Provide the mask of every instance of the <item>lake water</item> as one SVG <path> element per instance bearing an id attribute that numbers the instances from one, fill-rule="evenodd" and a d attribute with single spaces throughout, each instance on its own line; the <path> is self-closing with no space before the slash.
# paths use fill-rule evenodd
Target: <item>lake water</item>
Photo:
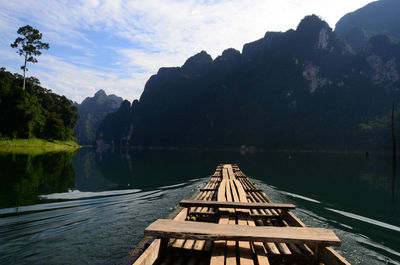
<path id="1" fill-rule="evenodd" d="M 271 153 L 241 154 L 237 152 L 167 151 L 121 151 L 97 153 L 94 149 L 85 148 L 68 153 L 56 152 L 35 155 L 0 153 L 0 264 L 118 264 L 142 238 L 144 228 L 156 219 L 166 217 L 173 211 L 180 200 L 188 198 L 206 182 L 219 163 L 236 163 L 274 202 L 293 203 L 298 207 L 294 212 L 307 226 L 332 228 L 342 241 L 342 246 L 337 250 L 353 264 L 400 264 L 400 190 L 399 177 L 393 178 L 391 157 L 383 155 L 370 155 L 368 159 L 359 154 Z"/>

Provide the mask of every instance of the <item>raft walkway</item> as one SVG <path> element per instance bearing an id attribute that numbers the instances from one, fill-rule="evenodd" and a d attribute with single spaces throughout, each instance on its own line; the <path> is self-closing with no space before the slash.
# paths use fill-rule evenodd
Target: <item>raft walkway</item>
<path id="1" fill-rule="evenodd" d="M 179 203 L 184 209 L 173 219 L 159 219 L 146 228 L 144 232 L 145 236 L 153 236 L 155 239 L 146 250 L 133 264 L 138 265 L 150 264 L 177 265 L 183 264 L 196 265 L 210 264 L 217 265 L 305 264 L 349 264 L 346 260 L 334 251 L 330 246 L 340 246 L 340 241 L 331 230 L 320 228 L 308 228 L 294 215 L 289 211 L 296 208 L 293 204 L 282 204 L 274 203 L 244 175 L 237 165 L 225 164 L 219 165 L 208 182 L 192 200 L 184 200 Z"/>

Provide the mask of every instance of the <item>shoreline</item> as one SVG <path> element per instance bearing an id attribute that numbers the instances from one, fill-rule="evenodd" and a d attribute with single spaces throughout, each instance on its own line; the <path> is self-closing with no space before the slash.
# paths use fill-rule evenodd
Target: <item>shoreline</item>
<path id="1" fill-rule="evenodd" d="M 57 140 L 51 141 L 43 139 L 35 138 L 29 139 L 11 139 L 3 140 L 5 139 L 0 140 L 0 151 L 18 150 L 25 149 L 49 149 L 60 150 L 64 149 L 73 150 L 83 147 L 72 141 L 63 141 Z"/>
<path id="2" fill-rule="evenodd" d="M 228 148 L 206 147 L 187 147 L 165 146 L 132 146 L 103 145 L 99 146 L 94 146 L 99 152 L 118 149 L 121 150 L 141 150 L 174 151 L 200 151 L 221 152 L 219 151 L 228 152 L 239 152 L 243 154 L 268 153 L 287 153 L 291 154 L 300 153 L 315 153 L 338 154 L 355 154 L 364 155 L 367 153 L 370 155 L 391 155 L 393 152 L 376 149 L 378 150 L 370 149 L 361 150 L 353 149 L 355 150 L 348 149 L 338 150 L 330 149 L 295 149 L 297 148 L 289 149 L 269 149 L 253 147 L 253 146 L 248 147 Z"/>

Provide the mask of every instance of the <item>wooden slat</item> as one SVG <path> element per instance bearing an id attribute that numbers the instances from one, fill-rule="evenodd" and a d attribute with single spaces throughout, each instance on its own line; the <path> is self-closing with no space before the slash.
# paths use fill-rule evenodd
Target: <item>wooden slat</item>
<path id="1" fill-rule="evenodd" d="M 217 200 L 220 201 L 226 201 L 226 199 L 225 192 L 226 194 L 225 186 L 227 181 L 225 180 L 227 179 L 223 179 L 220 184 L 218 189 Z"/>
<path id="2" fill-rule="evenodd" d="M 134 265 L 148 265 L 153 264 L 158 257 L 159 253 L 161 252 L 161 248 L 166 246 L 161 246 L 161 240 L 159 239 L 155 239 L 150 245 L 142 254 L 133 264 Z M 181 221 L 185 220 L 187 213 L 187 208 L 185 208 L 179 212 L 175 217 L 174 220 Z"/>
<path id="3" fill-rule="evenodd" d="M 155 239 L 150 245 L 133 264 L 134 265 L 152 265 L 156 260 L 157 259 L 160 252 L 160 246 L 161 240 L 159 239 Z"/>
<path id="4" fill-rule="evenodd" d="M 325 247 L 327 248 L 323 248 L 320 254 L 320 261 L 324 263 L 324 264 L 335 265 L 350 265 L 350 263 L 330 247 Z"/>
<path id="5" fill-rule="evenodd" d="M 232 178 L 230 181 L 229 179 L 229 184 L 231 187 L 231 189 L 234 203 L 235 202 L 240 202 L 240 199 L 235 186 L 234 181 Z"/>
<path id="6" fill-rule="evenodd" d="M 252 249 L 250 245 L 250 242 L 243 241 L 239 241 L 238 246 L 239 244 L 240 258 L 240 264 L 243 265 L 253 265 L 254 263 L 252 252 Z M 246 203 L 248 202 L 246 194 L 242 186 L 238 180 L 234 179 L 233 178 L 233 182 L 236 187 L 240 203 L 241 202 Z M 238 219 L 238 224 L 241 225 L 246 225 L 255 226 L 254 221 L 252 221 L 251 225 L 249 224 L 246 216 L 242 214 L 239 214 Z M 250 210 L 248 209 L 242 209 L 241 211 L 248 215 L 249 213 L 250 215 Z M 255 242 L 256 246 L 256 247 L 260 245 L 262 246 L 262 242 Z M 263 253 L 260 253 L 260 258 L 262 258 Z M 256 252 L 256 257 L 258 256 Z M 257 249 L 258 251 L 261 249 Z"/>
<path id="7" fill-rule="evenodd" d="M 226 242 L 226 240 L 216 240 L 215 242 L 214 240 L 214 245 L 212 251 L 211 259 L 210 261 L 210 265 L 224 265 L 225 263 Z M 229 223 L 229 219 L 228 215 L 222 215 L 219 221 L 219 225 L 227 224 Z"/>
<path id="8" fill-rule="evenodd" d="M 246 241 L 239 241 L 238 244 L 239 251 L 239 255 L 240 265 L 254 265 L 251 246 L 250 247 L 250 242 Z M 239 226 L 243 226 L 250 227 L 248 226 L 247 225 L 247 217 L 246 217 L 242 214 L 241 213 L 238 217 L 238 224 Z"/>
<path id="9" fill-rule="evenodd" d="M 267 242 L 290 243 L 306 243 L 327 246 L 340 246 L 341 241 L 337 237 L 332 230 L 321 228 L 278 227 L 266 227 L 258 226 L 254 227 L 223 224 L 219 224 L 200 222 L 185 222 L 166 219 L 158 219 L 145 229 L 145 235 L 166 238 L 198 239 L 215 240 L 255 241 L 260 242 L 269 241 Z"/>
<path id="10" fill-rule="evenodd" d="M 183 200 L 178 203 L 183 207 L 196 207 L 196 206 L 200 207 L 221 208 L 219 207 L 231 208 L 254 209 L 295 209 L 295 205 L 291 204 L 268 203 L 257 203 L 235 202 L 213 201 L 191 200 Z"/>
<path id="11" fill-rule="evenodd" d="M 218 241 L 214 241 L 214 242 L 211 255 L 210 265 L 224 265 L 225 263 L 226 241 L 224 240 L 216 240 Z M 222 202 L 226 201 L 226 184 L 227 180 L 224 176 L 218 188 L 217 200 Z M 221 216 L 219 220 L 219 224 L 227 224 L 229 223 L 229 219 L 228 215 L 225 214 L 221 215 Z M 220 211 L 224 210 L 228 210 L 226 209 L 219 209 Z"/>
<path id="12" fill-rule="evenodd" d="M 253 245 L 254 251 L 256 255 L 256 257 L 258 264 L 264 265 L 268 265 L 270 264 L 267 256 L 267 252 L 265 248 L 264 247 L 263 243 L 259 242 L 254 242 L 252 243 Z M 247 221 L 248 225 L 251 226 L 255 226 L 255 222 L 250 218 L 248 218 Z"/>
<path id="13" fill-rule="evenodd" d="M 228 183 L 227 181 L 226 188 L 226 201 L 229 202 L 233 202 L 232 194 L 231 189 L 230 180 Z M 230 208 L 228 209 L 231 214 L 232 214 L 236 211 L 235 210 L 234 208 Z"/>
<path id="14" fill-rule="evenodd" d="M 186 218 L 188 209 L 186 208 L 185 208 L 173 219 L 176 221 L 184 221 Z M 173 239 L 171 245 L 176 248 L 182 248 L 185 242 L 185 240 L 183 239 Z"/>
<path id="15" fill-rule="evenodd" d="M 222 171 L 222 175 L 223 179 L 229 180 L 229 177 L 228 172 L 226 168 L 223 168 Z"/>
<path id="16" fill-rule="evenodd" d="M 241 202 L 248 203 L 248 202 L 247 198 L 246 193 L 243 188 L 239 181 L 235 179 L 233 180 L 237 189 L 238 194 L 239 198 L 240 203 Z M 242 210 L 248 214 L 250 214 L 250 212 L 247 208 L 247 210 Z"/>
<path id="17" fill-rule="evenodd" d="M 226 165 L 225 169 L 226 168 L 228 173 L 229 179 L 235 179 L 235 175 L 234 173 L 231 165 Z"/>
<path id="18" fill-rule="evenodd" d="M 236 241 L 227 241 L 226 245 L 226 264 L 233 265 L 237 264 L 236 263 Z M 236 224 L 236 221 L 234 216 L 230 216 L 229 219 L 229 224 L 234 225 Z"/>
<path id="19" fill-rule="evenodd" d="M 226 202 L 226 186 L 227 180 L 225 179 L 223 179 L 220 184 L 218 189 L 217 200 L 217 201 L 222 202 Z M 228 209 L 224 208 L 220 208 L 219 211 L 228 211 Z"/>

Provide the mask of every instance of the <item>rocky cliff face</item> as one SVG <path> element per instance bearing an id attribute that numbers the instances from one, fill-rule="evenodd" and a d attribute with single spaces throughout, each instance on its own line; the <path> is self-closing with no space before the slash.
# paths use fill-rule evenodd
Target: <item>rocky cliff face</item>
<path id="1" fill-rule="evenodd" d="M 379 0 L 371 3 L 361 8 L 342 17 L 336 24 L 335 31 L 341 38 L 345 39 L 355 52 L 359 52 L 367 45 L 369 38 L 370 38 L 376 35 L 384 34 L 394 41 L 400 41 L 400 25 L 399 21 L 400 11 L 400 1 L 396 0 Z"/>
<path id="2" fill-rule="evenodd" d="M 120 114 L 108 117 L 102 125 L 101 138 L 103 142 L 111 141 L 129 146 L 226 147 L 254 146 L 270 149 L 302 148 L 307 149 L 359 149 L 368 146 L 373 147 L 384 146 L 384 142 L 371 141 L 371 129 L 367 134 L 361 128 L 373 118 L 386 115 L 390 110 L 393 97 L 398 92 L 395 88 L 399 86 L 398 76 L 400 55 L 399 46 L 379 37 L 371 39 L 365 49 L 357 54 L 319 17 L 312 15 L 304 18 L 296 29 L 285 32 L 267 32 L 262 39 L 244 45 L 242 53 L 233 49 L 228 49 L 214 60 L 204 51 L 188 59 L 182 67 L 161 68 L 158 73 L 150 78 L 139 101 L 133 102 L 131 109 L 119 110 Z M 116 128 L 116 120 L 122 130 L 106 131 L 110 128 Z M 118 131 L 118 136 L 112 133 Z"/>

